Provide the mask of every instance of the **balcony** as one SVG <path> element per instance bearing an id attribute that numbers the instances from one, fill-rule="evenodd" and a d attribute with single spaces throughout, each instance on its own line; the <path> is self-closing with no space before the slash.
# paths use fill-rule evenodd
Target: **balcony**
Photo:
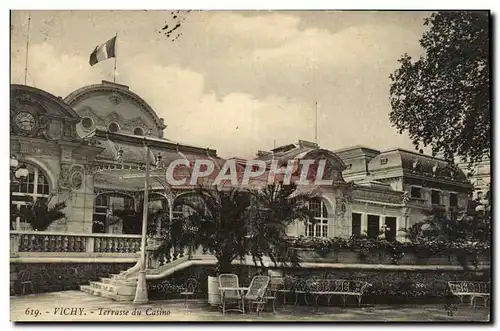
<path id="1" fill-rule="evenodd" d="M 93 233 L 86 234 L 80 233 L 59 233 L 55 232 L 21 231 L 10 231 L 10 258 L 11 262 L 38 262 L 42 263 L 61 262 L 102 262 L 133 263 L 138 260 L 141 240 L 141 235 L 115 234 Z"/>

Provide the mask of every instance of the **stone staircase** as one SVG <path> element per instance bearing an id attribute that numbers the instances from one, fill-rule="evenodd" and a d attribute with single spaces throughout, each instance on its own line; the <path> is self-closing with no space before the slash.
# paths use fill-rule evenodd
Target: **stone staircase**
<path id="1" fill-rule="evenodd" d="M 132 301 L 134 300 L 137 283 L 137 275 L 139 263 L 136 264 L 136 265 L 127 271 L 122 272 L 119 274 L 113 274 L 108 278 L 102 278 L 98 281 L 90 281 L 88 285 L 81 285 L 80 290 L 89 294 L 103 297 L 119 301 Z M 175 272 L 191 265 L 192 264 L 186 263 L 191 259 L 187 254 L 175 255 L 173 250 L 171 253 L 171 257 L 168 262 L 160 266 L 146 270 L 146 279 L 148 280 L 165 278 Z"/>
<path id="2" fill-rule="evenodd" d="M 81 285 L 80 290 L 95 296 L 99 296 L 111 299 L 118 301 L 133 301 L 135 295 L 137 280 L 137 276 L 126 279 L 120 279 L 119 275 L 114 274 L 109 278 L 101 278 L 100 281 L 91 281 L 89 285 Z"/>

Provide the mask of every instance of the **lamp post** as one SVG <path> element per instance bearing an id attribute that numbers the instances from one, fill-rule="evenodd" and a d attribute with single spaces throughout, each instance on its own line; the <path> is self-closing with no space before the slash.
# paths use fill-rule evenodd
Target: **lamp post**
<path id="1" fill-rule="evenodd" d="M 139 262 L 139 270 L 135 295 L 133 303 L 140 304 L 148 303 L 148 298 L 146 278 L 146 267 L 147 263 L 146 258 L 147 236 L 147 228 L 149 205 L 150 176 L 151 166 L 155 169 L 161 168 L 163 165 L 161 152 L 155 156 L 154 164 L 151 164 L 150 157 L 150 150 L 147 137 L 144 137 L 143 142 L 146 160 L 145 159 L 144 186 L 144 195 L 142 220 L 141 243 Z M 118 167 L 112 166 L 107 166 L 100 168 L 98 168 L 96 172 L 111 170 L 140 170 L 141 167 L 134 168 L 124 165 L 124 150 L 120 147 L 116 152 L 115 160 L 119 165 Z M 121 136 L 117 132 L 112 134 L 116 136 Z"/>
<path id="2" fill-rule="evenodd" d="M 16 155 L 12 155 L 10 160 L 10 164 L 11 172 L 10 180 L 16 179 L 20 181 L 21 183 L 29 174 L 29 172 L 25 165 L 23 165 L 19 166 L 19 160 L 18 162 Z M 16 221 L 15 219 L 16 225 L 15 229 L 19 229 L 20 225 L 20 217 L 16 215 Z M 11 183 L 10 192 L 10 199 L 12 203 L 13 196 L 12 185 Z"/>
<path id="3" fill-rule="evenodd" d="M 144 143 L 145 143 L 144 149 L 145 148 L 146 161 L 144 187 L 143 219 L 142 220 L 141 246 L 140 255 L 140 268 L 138 276 L 136 291 L 134 301 L 135 304 L 141 304 L 148 303 L 148 297 L 146 279 L 146 250 L 147 232 L 147 228 L 149 196 L 149 176 L 150 168 L 149 151 L 149 147 L 145 139 Z"/>

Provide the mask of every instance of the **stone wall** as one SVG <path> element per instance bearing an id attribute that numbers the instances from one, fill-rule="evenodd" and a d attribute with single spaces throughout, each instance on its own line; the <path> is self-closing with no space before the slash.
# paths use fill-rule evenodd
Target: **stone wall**
<path id="1" fill-rule="evenodd" d="M 31 282 L 33 286 L 34 293 L 40 293 L 70 290 L 78 290 L 80 285 L 86 285 L 93 280 L 99 280 L 100 277 L 109 277 L 110 274 L 114 274 L 127 269 L 134 265 L 130 263 L 10 263 L 10 281 L 11 295 L 18 295 L 23 294 L 31 294 Z M 22 282 L 26 282 L 23 286 Z"/>

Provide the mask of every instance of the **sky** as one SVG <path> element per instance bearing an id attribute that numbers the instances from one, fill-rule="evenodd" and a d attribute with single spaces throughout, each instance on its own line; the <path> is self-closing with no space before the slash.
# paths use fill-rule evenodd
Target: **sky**
<path id="1" fill-rule="evenodd" d="M 173 25 L 178 19 L 173 19 L 170 11 L 30 11 L 30 24 L 27 84 L 63 97 L 83 86 L 113 79 L 113 58 L 90 67 L 89 56 L 95 47 L 118 33 L 116 82 L 127 85 L 150 104 L 159 116 L 165 119 L 164 137 L 178 142 L 217 149 L 219 156 L 250 158 L 259 150 L 269 150 L 274 147 L 296 142 L 300 139 L 314 141 L 317 108 L 317 141 L 322 148 L 333 150 L 358 145 L 384 150 L 396 147 L 414 150 L 408 135 L 399 133 L 389 123 L 389 76 L 398 66 L 398 59 L 404 52 L 416 58 L 423 52 L 418 42 L 426 28 L 422 22 L 429 12 L 243 11 L 195 11 L 178 13 L 184 20 L 177 32 L 183 33 L 175 41 L 165 35 L 162 29 L 166 24 Z M 24 84 L 28 11 L 11 11 L 11 83 Z"/>

